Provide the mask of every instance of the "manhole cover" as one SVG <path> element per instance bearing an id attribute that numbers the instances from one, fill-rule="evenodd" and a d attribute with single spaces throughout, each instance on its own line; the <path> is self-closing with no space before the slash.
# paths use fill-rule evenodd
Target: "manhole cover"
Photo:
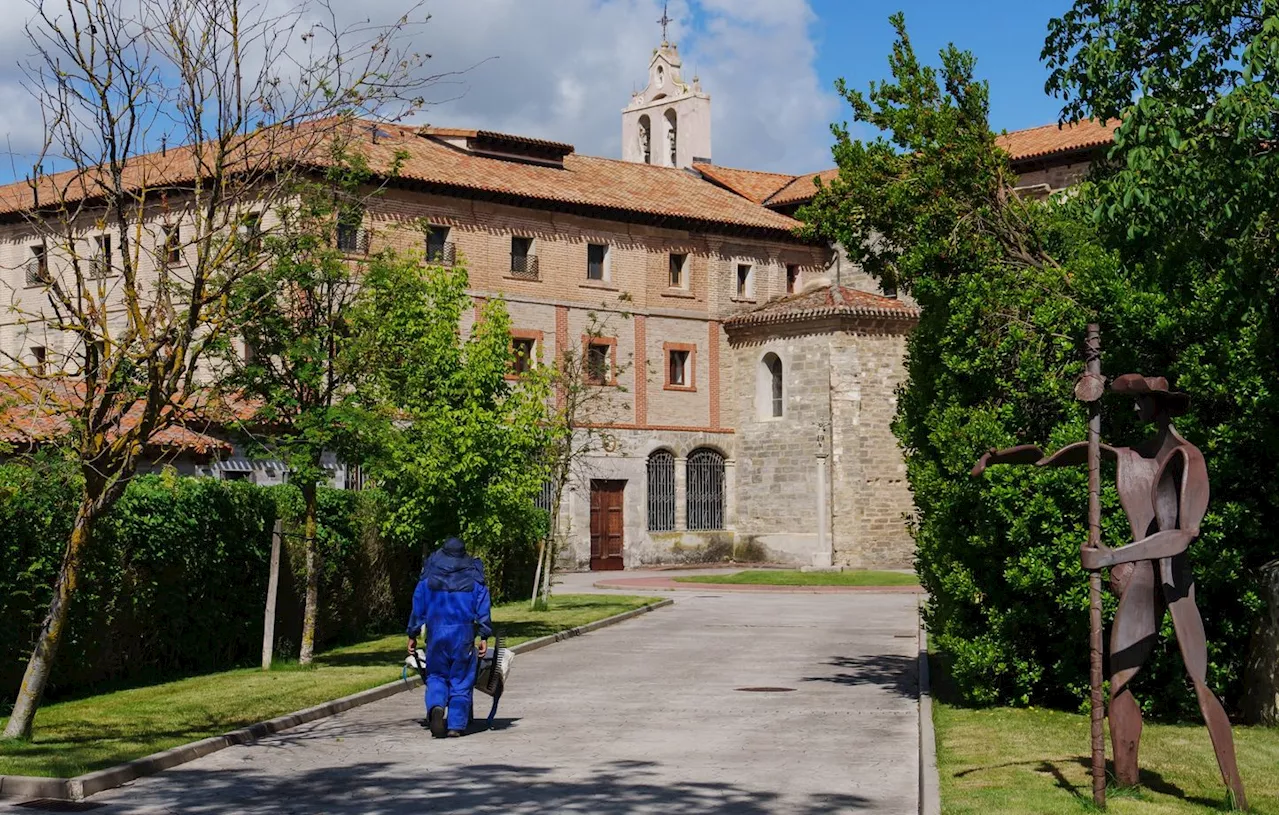
<path id="1" fill-rule="evenodd" d="M 86 812 L 106 806 L 102 803 L 41 798 L 27 801 L 16 804 L 17 807 L 47 812 Z"/>
<path id="2" fill-rule="evenodd" d="M 795 688 L 782 687 L 772 687 L 765 686 L 761 687 L 746 687 L 736 688 L 735 691 L 746 692 L 777 693 L 787 692 L 791 692 L 795 690 Z"/>

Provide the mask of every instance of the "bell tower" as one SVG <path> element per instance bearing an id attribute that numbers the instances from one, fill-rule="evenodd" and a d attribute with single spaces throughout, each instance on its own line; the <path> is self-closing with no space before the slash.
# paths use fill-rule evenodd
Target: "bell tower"
<path id="1" fill-rule="evenodd" d="M 673 167 L 690 167 L 696 161 L 709 161 L 711 157 L 710 96 L 702 91 L 697 76 L 688 83 L 681 75 L 682 63 L 677 46 L 666 39 L 666 26 L 670 22 L 664 5 L 664 16 L 659 22 L 662 26 L 663 37 L 660 46 L 654 50 L 648 68 L 648 82 L 644 89 L 634 94 L 629 105 L 622 112 L 622 158 L 627 161 Z"/>

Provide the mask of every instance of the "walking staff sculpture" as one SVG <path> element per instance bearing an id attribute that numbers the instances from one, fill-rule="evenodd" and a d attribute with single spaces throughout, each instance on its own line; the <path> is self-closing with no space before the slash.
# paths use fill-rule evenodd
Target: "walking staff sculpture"
<path id="1" fill-rule="evenodd" d="M 1156 424 L 1156 434 L 1133 448 L 1109 446 L 1096 441 L 1098 421 L 1091 421 L 1091 442 L 1073 443 L 1048 456 L 1032 444 L 987 452 L 972 470 L 975 477 L 993 464 L 1033 464 L 1037 466 L 1074 466 L 1086 463 L 1090 446 L 1115 463 L 1119 499 L 1129 521 L 1134 542 L 1115 549 L 1103 546 L 1094 527 L 1089 544 L 1081 547 L 1082 562 L 1096 584 L 1101 569 L 1110 567 L 1111 589 L 1120 597 L 1110 638 L 1111 676 L 1109 714 L 1115 776 L 1120 785 L 1138 784 L 1138 750 L 1143 720 L 1129 685 L 1153 650 L 1166 606 L 1170 612 L 1184 664 L 1194 687 L 1222 775 L 1237 807 L 1246 808 L 1245 794 L 1237 766 L 1231 729 L 1223 707 L 1206 684 L 1207 659 L 1205 631 L 1197 605 L 1187 547 L 1197 538 L 1209 501 L 1208 473 L 1202 453 L 1175 430 L 1170 419 L 1185 412 L 1189 396 L 1171 391 L 1165 378 L 1126 374 L 1112 380 L 1111 391 L 1134 398 L 1139 419 Z M 1090 403 L 1095 418 L 1104 383 L 1099 371 L 1096 326 L 1090 326 L 1089 369 L 1076 388 L 1077 398 Z M 1091 463 L 1091 528 L 1097 524 L 1097 452 Z M 1103 793 L 1100 760 L 1095 762 L 1095 799 Z M 1098 729 L 1095 752 L 1101 750 L 1101 733 Z"/>

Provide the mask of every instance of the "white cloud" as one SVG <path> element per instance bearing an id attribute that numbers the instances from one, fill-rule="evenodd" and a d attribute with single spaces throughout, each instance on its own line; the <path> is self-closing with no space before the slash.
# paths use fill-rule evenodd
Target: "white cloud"
<path id="1" fill-rule="evenodd" d="M 432 19 L 421 31 L 421 48 L 433 54 L 429 65 L 435 72 L 462 72 L 445 78 L 428 95 L 433 104 L 416 119 L 446 126 L 475 126 L 574 143 L 580 152 L 605 156 L 620 156 L 620 112 L 635 87 L 643 85 L 649 58 L 660 37 L 661 0 L 425 0 Z M 839 114 L 835 93 L 821 84 L 815 72 L 814 16 L 806 0 L 691 0 L 678 0 L 670 6 L 670 38 L 679 43 L 687 76 L 696 71 L 713 102 L 713 160 L 726 165 L 799 172 L 831 165 L 828 123 Z M 6 114 L 0 127 L 0 151 L 7 135 L 16 153 L 31 152 L 39 143 L 38 120 L 25 113 L 15 58 L 27 51 L 20 25 L 0 27 L 0 101 Z M 404 11 L 409 0 L 333 0 L 342 15 L 385 23 Z M 0 14 L 7 20 L 29 19 L 32 10 L 27 0 L 0 0 Z M 8 175 L 8 160 L 0 160 L 0 176 Z M 21 167 L 30 160 L 21 157 L 13 162 Z"/>

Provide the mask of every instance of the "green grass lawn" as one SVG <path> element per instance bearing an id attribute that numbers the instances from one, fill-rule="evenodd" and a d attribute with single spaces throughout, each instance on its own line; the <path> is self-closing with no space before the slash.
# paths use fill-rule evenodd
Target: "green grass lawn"
<path id="1" fill-rule="evenodd" d="M 313 667 L 306 669 L 286 663 L 266 673 L 256 669 L 239 669 L 46 705 L 37 714 L 32 742 L 0 742 L 0 774 L 66 777 L 81 774 L 349 695 L 400 678 L 406 638 L 400 633 L 354 645 L 336 648 L 316 656 Z M 564 630 L 658 601 L 652 598 L 604 595 L 568 595 L 553 598 L 551 609 L 534 613 L 525 601 L 495 607 L 493 617 L 506 646 Z"/>
<path id="2" fill-rule="evenodd" d="M 939 702 L 934 707 L 942 812 L 946 815 L 1021 815 L 1025 813 L 1063 813 L 1067 815 L 1094 811 L 1089 773 L 1089 720 L 1087 716 L 1039 709 L 967 709 Z M 1225 809 L 1226 795 L 1206 729 L 1198 724 L 1147 724 L 1142 732 L 1140 787 L 1109 791 L 1107 812 L 1117 815 L 1177 815 Z M 1234 733 L 1237 755 L 1251 812 L 1277 813 L 1278 732 L 1274 727 L 1236 727 Z"/>
<path id="3" fill-rule="evenodd" d="M 677 582 L 696 583 L 764 585 L 809 586 L 913 586 L 919 583 L 915 575 L 897 572 L 864 570 L 833 572 L 805 572 L 794 570 L 748 570 L 732 574 L 687 576 L 674 578 Z"/>

